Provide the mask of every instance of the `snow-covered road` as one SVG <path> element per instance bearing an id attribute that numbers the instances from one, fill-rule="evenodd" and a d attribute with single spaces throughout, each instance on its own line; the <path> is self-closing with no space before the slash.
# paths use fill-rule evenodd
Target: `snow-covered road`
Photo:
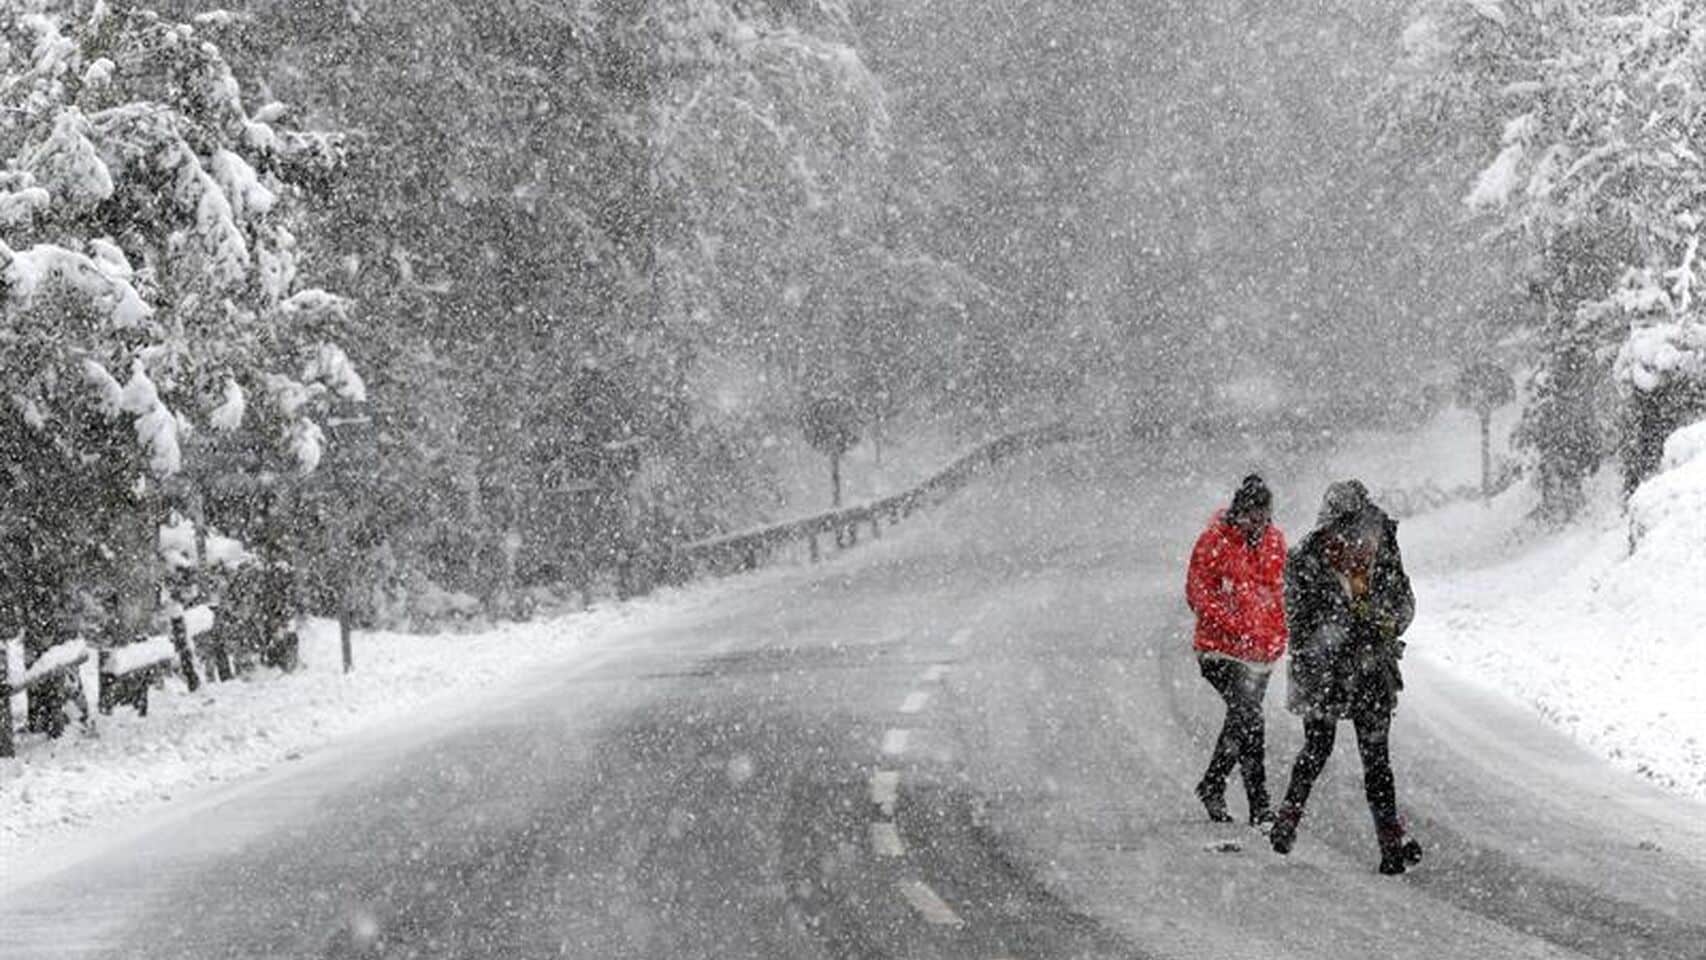
<path id="1" fill-rule="evenodd" d="M 721 600 L 623 635 L 454 721 L 392 725 L 205 798 L 78 860 L 31 870 L 0 899 L 0 953 L 10 958 L 62 956 L 777 957 L 1566 957 L 1699 959 L 1706 947 L 1706 810 L 1597 760 L 1509 700 L 1457 681 L 1415 649 L 1393 739 L 1401 802 L 1429 857 L 1406 878 L 1379 878 L 1353 750 L 1335 755 L 1291 858 L 1273 856 L 1247 828 L 1209 826 L 1190 792 L 1218 721 L 1218 703 L 1194 671 L 1180 594 L 1184 557 L 1201 521 L 1236 478 L 1237 465 L 1188 477 L 1168 467 L 1183 457 L 1086 448 L 1042 455 L 871 547 L 826 565 L 730 584 Z M 1278 684 L 1269 697 L 1270 777 L 1281 778 L 1300 740 Z"/>

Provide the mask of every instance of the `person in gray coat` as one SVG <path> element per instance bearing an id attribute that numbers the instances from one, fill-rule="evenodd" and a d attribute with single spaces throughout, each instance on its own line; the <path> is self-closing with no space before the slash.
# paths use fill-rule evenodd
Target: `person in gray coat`
<path id="1" fill-rule="evenodd" d="M 1269 840 L 1277 853 L 1290 853 L 1310 792 L 1332 751 L 1340 720 L 1352 721 L 1363 766 L 1365 790 L 1380 845 L 1380 873 L 1398 874 L 1421 860 L 1421 845 L 1408 837 L 1398 811 L 1389 751 L 1390 724 L 1403 683 L 1400 662 L 1404 649 L 1402 637 L 1415 615 L 1415 597 L 1397 544 L 1397 523 L 1371 501 L 1363 484 L 1352 479 L 1329 486 L 1316 528 L 1288 557 L 1285 579 L 1285 602 L 1291 646 L 1287 708 L 1304 719 L 1305 743 L 1295 763 L 1284 802 L 1277 812 Z"/>

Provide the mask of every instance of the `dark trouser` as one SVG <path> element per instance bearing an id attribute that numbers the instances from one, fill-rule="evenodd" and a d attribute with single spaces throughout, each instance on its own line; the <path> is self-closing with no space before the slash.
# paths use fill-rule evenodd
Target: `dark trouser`
<path id="1" fill-rule="evenodd" d="M 1256 671 L 1237 661 L 1203 657 L 1198 659 L 1202 674 L 1226 703 L 1225 719 L 1201 787 L 1204 793 L 1219 795 L 1224 792 L 1229 775 L 1236 764 L 1241 769 L 1251 813 L 1266 811 L 1269 805 L 1265 774 L 1265 729 L 1262 705 L 1269 679 L 1269 673 Z"/>
<path id="2" fill-rule="evenodd" d="M 1395 784 L 1389 757 L 1390 715 L 1384 712 L 1372 712 L 1352 717 L 1363 768 L 1366 798 L 1377 829 L 1384 833 L 1396 830 L 1399 822 L 1396 806 Z M 1285 799 L 1286 805 L 1301 813 L 1312 789 L 1334 747 L 1338 722 L 1335 718 L 1305 718 L 1305 744 L 1296 761 Z"/>

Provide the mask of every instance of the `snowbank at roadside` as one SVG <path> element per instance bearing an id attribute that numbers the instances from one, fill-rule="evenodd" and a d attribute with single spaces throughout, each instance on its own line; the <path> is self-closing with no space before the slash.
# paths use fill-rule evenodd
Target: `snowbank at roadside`
<path id="1" fill-rule="evenodd" d="M 1682 794 L 1706 801 L 1706 444 L 1706 424 L 1697 424 L 1671 439 L 1663 471 L 1638 490 L 1625 510 L 1612 472 L 1594 480 L 1585 514 L 1565 531 L 1542 532 L 1526 521 L 1537 500 L 1527 484 L 1519 484 L 1488 504 L 1465 500 L 1402 523 L 1399 536 L 1418 591 L 1419 617 L 1408 638 L 1410 655 L 1434 658 L 1459 677 L 1509 694 L 1612 762 Z M 1360 438 L 1341 449 L 1333 468 L 1342 475 L 1355 475 L 1359 461 L 1370 465 L 1370 487 L 1432 481 L 1443 486 L 1464 480 L 1465 450 L 1475 451 L 1472 419 L 1453 413 L 1410 438 Z"/>
<path id="2" fill-rule="evenodd" d="M 57 742 L 34 736 L 20 736 L 19 757 L 0 761 L 0 860 L 8 860 L 25 846 L 118 822 L 210 785 L 242 777 L 303 755 L 343 735 L 420 710 L 431 701 L 462 700 L 559 665 L 569 664 L 616 627 L 642 617 L 657 618 L 686 599 L 679 593 L 523 624 L 507 624 L 479 633 L 424 635 L 360 631 L 354 636 L 355 673 L 343 675 L 336 622 L 314 619 L 302 636 L 302 669 L 289 675 L 266 669 L 247 680 L 206 684 L 191 694 L 174 675 L 164 691 L 153 690 L 147 719 L 124 706 L 100 718 L 93 737 L 72 727 Z M 86 689 L 95 690 L 92 659 L 85 677 Z"/>

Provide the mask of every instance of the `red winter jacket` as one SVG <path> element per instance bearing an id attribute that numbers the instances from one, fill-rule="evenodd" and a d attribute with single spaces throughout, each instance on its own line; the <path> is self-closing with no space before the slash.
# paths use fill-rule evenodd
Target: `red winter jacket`
<path id="1" fill-rule="evenodd" d="M 1187 602 L 1197 616 L 1194 648 L 1198 651 L 1215 652 L 1247 662 L 1270 663 L 1284 655 L 1288 638 L 1283 599 L 1283 577 L 1287 554 L 1284 538 L 1278 527 L 1270 524 L 1254 548 L 1247 543 L 1242 532 L 1217 513 L 1210 525 L 1198 539 L 1192 553 L 1186 584 Z"/>

